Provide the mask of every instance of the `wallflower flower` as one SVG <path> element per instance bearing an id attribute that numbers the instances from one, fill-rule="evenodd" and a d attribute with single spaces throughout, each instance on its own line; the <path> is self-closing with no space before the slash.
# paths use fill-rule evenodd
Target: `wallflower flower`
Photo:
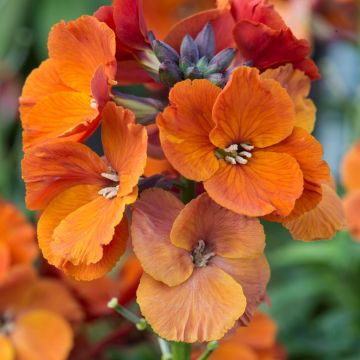
<path id="1" fill-rule="evenodd" d="M 1 235 L 0 242 L 0 282 L 3 280 L 8 272 L 13 266 L 21 264 L 31 264 L 31 262 L 35 260 L 38 252 L 35 240 L 35 229 L 27 220 L 23 214 L 11 203 L 0 200 L 0 231 Z"/>
<path id="2" fill-rule="evenodd" d="M 223 91 L 206 80 L 183 81 L 175 85 L 169 94 L 170 105 L 158 117 L 157 121 L 160 131 L 160 137 L 164 152 L 173 167 L 187 178 L 198 181 L 204 181 L 204 186 L 210 197 L 220 205 L 238 213 L 250 216 L 263 216 L 272 213 L 271 220 L 278 221 L 290 220 L 313 208 L 320 202 L 322 194 L 321 184 L 329 179 L 329 171 L 327 165 L 322 159 L 322 146 L 306 131 L 295 126 L 294 104 L 287 92 L 277 81 L 261 78 L 257 69 L 245 67 L 239 67 L 233 73 Z"/>
<path id="3" fill-rule="evenodd" d="M 90 16 L 83 16 L 67 23 L 61 22 L 55 25 L 50 32 L 48 40 L 49 58 L 30 74 L 25 83 L 20 100 L 20 111 L 23 128 L 24 149 L 57 138 L 66 140 L 81 141 L 89 137 L 99 124 L 101 111 L 109 97 L 109 85 L 115 77 L 116 70 L 115 47 L 115 34 L 107 25 Z"/>
<path id="4" fill-rule="evenodd" d="M 165 339 L 185 342 L 208 341 L 221 338 L 232 327 L 239 318 L 242 323 L 247 323 L 265 295 L 265 288 L 269 278 L 269 268 L 263 253 L 265 239 L 263 229 L 258 219 L 245 217 L 220 207 L 204 193 L 185 206 L 171 193 L 159 189 L 145 190 L 134 206 L 131 232 L 134 250 L 144 269 L 137 293 L 137 299 L 142 313 L 157 334 Z"/>
<path id="5" fill-rule="evenodd" d="M 360 189 L 347 193 L 343 200 L 345 212 L 347 228 L 355 240 L 360 241 Z"/>
<path id="6" fill-rule="evenodd" d="M 8 275 L 6 279 L 0 286 L 1 297 L 0 302 L 0 354 L 2 360 L 12 360 L 16 359 L 23 360 L 35 359 L 66 360 L 73 344 L 73 333 L 70 322 L 79 322 L 83 315 L 80 307 L 66 288 L 54 279 L 38 279 L 31 267 L 15 267 Z"/>
<path id="7" fill-rule="evenodd" d="M 218 2 L 218 8 L 202 12 L 194 15 L 181 21 L 172 28 L 165 41 L 176 49 L 180 48 L 181 41 L 187 33 L 194 38 L 201 30 L 207 22 L 211 23 L 216 34 L 217 46 L 221 49 L 233 46 L 235 41 L 238 52 L 238 64 L 249 63 L 263 71 L 268 68 L 274 68 L 289 63 L 293 64 L 294 68 L 302 70 L 312 79 L 319 79 L 320 75 L 316 66 L 309 56 L 311 50 L 308 42 L 303 39 L 297 39 L 268 0 L 227 0 Z"/>
<path id="8" fill-rule="evenodd" d="M 220 341 L 219 348 L 208 358 L 211 360 L 266 360 L 286 360 L 286 354 L 283 348 L 278 344 L 276 339 L 277 333 L 277 326 L 273 319 L 268 315 L 261 312 L 257 312 L 248 326 L 238 328 L 234 334 L 231 334 Z"/>
<path id="9" fill-rule="evenodd" d="M 103 110 L 102 140 L 106 159 L 100 157 L 83 144 L 72 142 L 49 143 L 29 149 L 24 158 L 22 166 L 27 193 L 26 198 L 27 206 L 31 209 L 44 209 L 38 224 L 38 233 L 39 243 L 45 258 L 52 264 L 79 280 L 91 280 L 101 276 L 111 269 L 124 252 L 128 235 L 126 218 L 123 217 L 125 206 L 136 201 L 138 179 L 142 175 L 146 160 L 147 134 L 143 127 L 135 124 L 134 115 L 129 111 L 117 106 L 113 103 L 108 103 Z"/>

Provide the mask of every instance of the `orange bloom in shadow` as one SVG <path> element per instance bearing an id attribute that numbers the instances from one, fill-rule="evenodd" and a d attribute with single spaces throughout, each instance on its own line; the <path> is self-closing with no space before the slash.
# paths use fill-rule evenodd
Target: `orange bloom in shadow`
<path id="1" fill-rule="evenodd" d="M 134 115 L 129 111 L 117 106 L 113 103 L 108 103 L 103 110 L 102 140 L 106 159 L 102 159 L 83 144 L 71 142 L 50 143 L 31 148 L 25 155 L 22 166 L 27 193 L 26 198 L 27 206 L 32 209 L 45 209 L 41 216 L 38 226 L 39 243 L 44 256 L 49 262 L 75 278 L 81 280 L 90 280 L 100 277 L 112 268 L 125 250 L 126 242 L 128 236 L 127 221 L 123 216 L 126 205 L 135 202 L 137 195 L 137 183 L 144 170 L 146 159 L 147 136 L 146 131 L 142 126 L 135 124 Z"/>
<path id="2" fill-rule="evenodd" d="M 360 241 L 360 189 L 349 192 L 342 201 L 344 206 L 347 224 L 347 228 L 352 235 L 356 240 Z"/>
<path id="3" fill-rule="evenodd" d="M 243 216 L 222 208 L 211 200 L 207 195 L 203 194 L 185 206 L 171 193 L 158 189 L 146 190 L 134 206 L 132 226 L 131 231 L 134 250 L 144 269 L 137 293 L 137 298 L 142 314 L 159 336 L 169 340 L 190 342 L 215 340 L 221 338 L 240 319 L 244 322 L 248 321 L 265 295 L 265 290 L 269 277 L 269 268 L 263 252 L 265 244 L 265 238 L 262 226 L 257 219 Z"/>
<path id="4" fill-rule="evenodd" d="M 360 166 L 360 140 L 347 152 L 343 160 L 342 165 L 341 173 L 342 177 L 342 182 L 347 191 L 350 191 L 360 189 L 360 170 L 359 172 Z"/>
<path id="5" fill-rule="evenodd" d="M 73 298 L 69 291 L 57 281 L 50 279 L 38 279 L 32 269 L 27 267 L 18 267 L 13 269 L 4 282 L 0 285 L 0 314 L 1 318 L 0 329 L 0 354 L 2 360 L 8 360 L 19 359 L 24 360 L 33 359 L 66 360 L 73 344 L 73 333 L 70 322 L 79 322 L 83 316 L 80 306 Z"/>
<path id="6" fill-rule="evenodd" d="M 0 284 L 10 269 L 12 267 L 19 264 L 31 264 L 31 262 L 35 260 L 38 250 L 35 240 L 35 229 L 25 217 L 13 204 L 0 200 L 0 230 L 1 234 L 0 243 Z"/>
<path id="7" fill-rule="evenodd" d="M 221 341 L 219 348 L 208 358 L 211 360 L 276 360 L 282 360 L 286 359 L 286 355 L 282 347 L 278 345 L 276 339 L 277 331 L 277 327 L 274 321 L 267 315 L 261 312 L 257 312 L 254 316 L 249 326 L 238 328 L 234 334 L 230 335 Z"/>
<path id="8" fill-rule="evenodd" d="M 331 239 L 336 233 L 338 231 L 343 229 L 346 222 L 343 204 L 341 198 L 337 195 L 335 183 L 327 182 L 329 183 L 322 184 L 322 198 L 319 204 L 313 209 L 292 220 L 282 223 L 290 232 L 293 238 L 293 239 L 307 241 Z"/>
<path id="9" fill-rule="evenodd" d="M 262 216 L 273 213 L 273 218 L 278 221 L 289 219 L 288 215 L 297 216 L 315 207 L 321 199 L 321 184 L 329 178 L 329 169 L 322 159 L 322 147 L 308 132 L 295 126 L 295 117 L 294 104 L 287 92 L 277 81 L 261 78 L 257 69 L 245 67 L 239 67 L 233 73 L 223 91 L 206 80 L 184 81 L 176 84 L 169 94 L 170 105 L 158 116 L 157 123 L 159 127 L 162 146 L 167 158 L 175 169 L 188 178 L 198 181 L 204 181 L 204 186 L 210 197 L 220 205 L 238 213 L 250 216 Z"/>
<path id="10" fill-rule="evenodd" d="M 65 278 L 65 282 L 75 291 L 87 313 L 91 317 L 97 317 L 114 313 L 107 305 L 110 298 L 116 297 L 119 303 L 124 306 L 126 305 L 135 298 L 136 291 L 142 274 L 142 268 L 139 262 L 134 255 L 129 255 L 121 265 L 119 269 L 114 276 L 108 275 L 92 281 L 86 282 L 76 281 L 70 278 Z"/>
<path id="11" fill-rule="evenodd" d="M 116 70 L 115 47 L 115 34 L 107 25 L 90 16 L 83 16 L 67 23 L 61 22 L 55 25 L 50 32 L 48 42 L 49 58 L 30 74 L 25 83 L 20 101 L 20 111 L 23 128 L 24 149 L 56 138 L 68 140 L 81 141 L 89 137 L 99 124 L 101 111 L 109 97 L 109 84 L 115 77 Z"/>

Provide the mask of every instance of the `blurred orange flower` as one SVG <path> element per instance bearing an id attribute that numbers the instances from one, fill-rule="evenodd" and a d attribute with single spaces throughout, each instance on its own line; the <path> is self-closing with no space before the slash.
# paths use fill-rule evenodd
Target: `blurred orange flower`
<path id="1" fill-rule="evenodd" d="M 285 89 L 277 81 L 262 78 L 256 68 L 240 67 L 233 72 L 226 87 L 222 90 L 206 80 L 184 81 L 175 85 L 169 95 L 170 105 L 158 117 L 157 121 L 160 131 L 160 137 L 164 152 L 173 167 L 189 179 L 204 182 L 204 186 L 210 197 L 219 204 L 233 211 L 250 216 L 262 216 L 273 213 L 271 219 L 277 221 L 284 221 L 297 216 L 313 208 L 320 202 L 322 194 L 321 184 L 329 179 L 329 170 L 327 165 L 322 159 L 322 147 L 307 131 L 295 126 L 296 120 L 294 103 Z"/>
<path id="2" fill-rule="evenodd" d="M 2 360 L 28 360 L 33 359 L 66 360 L 73 344 L 73 331 L 69 322 L 79 322 L 83 316 L 81 308 L 66 288 L 54 279 L 38 279 L 31 267 L 15 267 L 0 286 L 0 314 L 1 318 L 0 327 L 0 355 Z"/>
<path id="3" fill-rule="evenodd" d="M 20 101 L 20 111 L 23 128 L 23 134 L 24 148 L 58 138 L 68 140 L 81 141 L 89 137 L 99 124 L 101 111 L 109 97 L 109 85 L 115 77 L 116 70 L 115 47 L 115 34 L 107 25 L 90 16 L 83 16 L 67 23 L 61 22 L 55 25 L 50 32 L 48 42 L 49 58 L 30 74 L 25 83 Z"/>
<path id="4" fill-rule="evenodd" d="M 135 124 L 135 116 L 129 111 L 117 106 L 113 103 L 108 103 L 103 110 L 102 140 L 106 159 L 101 158 L 83 144 L 72 142 L 50 143 L 31 148 L 25 155 L 22 166 L 27 192 L 26 196 L 27 206 L 32 209 L 42 209 L 46 207 L 39 220 L 38 231 L 39 244 L 45 258 L 52 264 L 79 280 L 90 280 L 100 277 L 112 268 L 124 252 L 128 235 L 126 218 L 123 217 L 125 206 L 135 201 L 137 196 L 137 183 L 144 170 L 146 159 L 147 136 L 146 131 L 142 126 Z"/>
<path id="5" fill-rule="evenodd" d="M 33 226 L 17 208 L 11 203 L 0 200 L 0 231 L 1 235 L 0 242 L 0 284 L 12 266 L 20 264 L 30 264 L 36 257 L 38 253 L 38 249 L 35 240 L 35 230 Z"/>
<path id="6" fill-rule="evenodd" d="M 284 350 L 276 341 L 277 327 L 274 321 L 267 315 L 257 311 L 248 327 L 244 327 L 238 328 L 234 334 L 221 340 L 219 348 L 208 358 L 212 360 L 284 360 L 287 358 Z"/>
<path id="7" fill-rule="evenodd" d="M 241 323 L 247 323 L 259 304 L 264 298 L 266 285 L 269 279 L 269 268 L 263 252 L 265 241 L 263 229 L 258 219 L 243 216 L 222 208 L 211 200 L 207 195 L 203 194 L 185 206 L 171 193 L 159 189 L 145 190 L 134 206 L 132 226 L 131 231 L 134 250 L 144 269 L 137 293 L 137 298 L 142 314 L 159 336 L 169 340 L 190 342 L 220 339 L 240 319 Z"/>
<path id="8" fill-rule="evenodd" d="M 348 229 L 352 235 L 356 240 L 360 241 L 360 189 L 349 192 L 346 196 L 343 201 L 346 216 L 347 226 Z"/>

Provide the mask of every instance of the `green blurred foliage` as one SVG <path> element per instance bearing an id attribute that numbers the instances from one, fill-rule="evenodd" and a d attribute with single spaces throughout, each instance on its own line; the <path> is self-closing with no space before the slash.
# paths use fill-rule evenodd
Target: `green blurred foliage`
<path id="1" fill-rule="evenodd" d="M 288 351 L 290 359 L 353 360 L 360 358 L 360 244 L 353 241 L 346 232 L 339 233 L 333 240 L 310 243 L 299 242 L 291 240 L 287 231 L 277 224 L 265 224 L 267 236 L 267 252 L 272 270 L 272 277 L 269 289 L 272 305 L 268 310 L 278 323 L 280 340 Z M 91 0 L 0 0 L 0 71 L 7 71 L 15 74 L 14 81 L 20 81 L 47 56 L 47 37 L 52 25 L 61 19 L 68 20 L 73 19 L 83 14 L 90 14 L 101 5 L 107 5 L 112 1 Z M 21 145 L 21 130 L 17 119 L 9 120 L 0 117 L 0 194 L 24 209 L 24 188 L 20 177 Z M 349 147 L 354 138 L 360 136 L 360 93 L 358 89 L 350 96 L 346 93 L 339 92 L 340 86 L 328 81 L 331 76 L 325 71 L 322 84 L 326 84 L 325 89 L 318 85 L 315 94 L 320 114 L 326 112 L 338 114 L 337 122 L 348 129 L 351 134 L 344 146 Z M 137 360 L 158 359 L 157 344 L 147 345 L 142 341 L 138 346 L 112 346 L 107 349 L 106 360 Z M 106 325 L 101 324 L 93 329 L 90 337 L 93 341 L 101 339 L 109 330 Z M 325 61 L 334 62 L 335 69 L 339 70 L 331 54 L 326 54 Z M 317 131 L 327 126 L 323 120 L 319 122 Z M 331 97 L 327 95 L 327 90 L 335 90 Z M 341 72 L 337 78 L 342 79 Z"/>

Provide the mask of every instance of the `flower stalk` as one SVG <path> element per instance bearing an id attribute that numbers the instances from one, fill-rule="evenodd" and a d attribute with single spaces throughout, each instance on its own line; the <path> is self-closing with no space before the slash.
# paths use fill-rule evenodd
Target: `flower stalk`
<path id="1" fill-rule="evenodd" d="M 171 344 L 172 354 L 172 359 L 175 360 L 190 360 L 191 356 L 191 344 L 182 342 L 174 342 Z"/>
<path id="2" fill-rule="evenodd" d="M 207 344 L 207 348 L 206 349 L 197 360 L 207 360 L 214 351 L 218 348 L 219 344 L 217 341 L 212 341 Z"/>

